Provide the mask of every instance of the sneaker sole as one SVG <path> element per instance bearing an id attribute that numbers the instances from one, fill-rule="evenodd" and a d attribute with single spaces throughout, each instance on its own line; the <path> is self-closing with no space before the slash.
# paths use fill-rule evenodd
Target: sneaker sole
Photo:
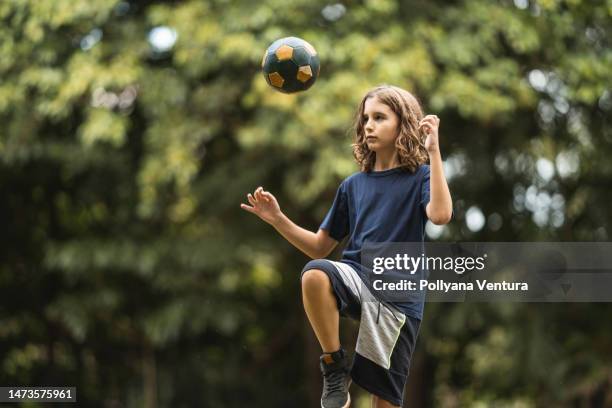
<path id="1" fill-rule="evenodd" d="M 349 408 L 351 403 L 351 400 L 350 393 L 347 393 L 348 397 L 347 402 L 342 408 Z M 323 405 L 322 401 L 321 404 L 321 408 L 324 408 Z"/>

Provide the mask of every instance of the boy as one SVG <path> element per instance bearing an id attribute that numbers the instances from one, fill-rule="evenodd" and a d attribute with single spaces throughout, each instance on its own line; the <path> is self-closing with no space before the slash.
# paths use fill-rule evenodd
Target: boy
<path id="1" fill-rule="evenodd" d="M 372 405 L 376 408 L 401 406 L 411 358 L 423 313 L 423 301 L 385 303 L 383 308 L 375 295 L 363 284 L 366 280 L 360 264 L 362 247 L 367 242 L 422 242 L 427 218 L 436 224 L 448 224 L 452 214 L 452 201 L 443 170 L 438 140 L 439 119 L 434 115 L 423 116 L 421 106 L 413 95 L 398 87 L 383 85 L 368 92 L 361 101 L 355 123 L 355 137 L 353 153 L 362 170 L 342 181 L 331 208 L 317 232 L 308 231 L 296 225 L 283 214 L 274 196 L 260 187 L 247 197 L 251 205 L 241 204 L 242 208 L 257 215 L 270 224 L 293 245 L 312 258 L 302 271 L 302 292 L 305 311 L 323 351 L 319 364 L 324 377 L 321 408 L 346 408 L 350 406 L 349 386 L 352 380 L 372 394 Z M 339 315 L 360 319 L 359 333 L 352 367 L 339 339 Z M 347 234 L 349 239 L 339 263 L 324 259 Z"/>

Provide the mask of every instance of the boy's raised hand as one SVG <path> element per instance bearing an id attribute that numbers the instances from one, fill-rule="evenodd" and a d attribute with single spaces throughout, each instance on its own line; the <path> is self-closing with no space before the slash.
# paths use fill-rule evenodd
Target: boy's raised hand
<path id="1" fill-rule="evenodd" d="M 258 187 L 253 194 L 247 194 L 247 198 L 251 206 L 241 203 L 241 208 L 258 216 L 267 223 L 272 224 L 279 219 L 282 214 L 280 207 L 275 197 L 270 193 L 266 191 L 261 187 Z"/>
<path id="2" fill-rule="evenodd" d="M 439 141 L 438 132 L 440 120 L 436 115 L 426 115 L 419 123 L 419 129 L 423 128 L 426 134 L 425 147 L 428 153 L 434 153 L 439 151 Z"/>

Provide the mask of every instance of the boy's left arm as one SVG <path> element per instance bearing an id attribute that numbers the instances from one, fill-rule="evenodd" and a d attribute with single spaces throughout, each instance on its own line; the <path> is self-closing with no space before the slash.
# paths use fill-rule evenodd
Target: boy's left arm
<path id="1" fill-rule="evenodd" d="M 441 225 L 450 222 L 452 215 L 452 200 L 446 179 L 444 174 L 442 161 L 440 152 L 438 132 L 440 120 L 436 115 L 428 115 L 423 118 L 419 124 L 419 128 L 423 128 L 427 135 L 425 143 L 425 147 L 428 153 L 430 161 L 430 201 L 426 207 L 426 213 L 428 217 L 434 224 Z"/>

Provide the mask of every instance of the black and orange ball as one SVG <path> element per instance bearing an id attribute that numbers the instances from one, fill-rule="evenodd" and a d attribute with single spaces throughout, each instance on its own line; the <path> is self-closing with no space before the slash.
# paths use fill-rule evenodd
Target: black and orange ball
<path id="1" fill-rule="evenodd" d="M 296 37 L 287 37 L 275 41 L 268 48 L 262 60 L 262 68 L 263 74 L 268 84 L 276 90 L 285 93 L 293 93 L 307 90 L 313 85 L 319 75 L 320 67 L 320 61 L 317 53 L 313 46 L 304 40 Z"/>

